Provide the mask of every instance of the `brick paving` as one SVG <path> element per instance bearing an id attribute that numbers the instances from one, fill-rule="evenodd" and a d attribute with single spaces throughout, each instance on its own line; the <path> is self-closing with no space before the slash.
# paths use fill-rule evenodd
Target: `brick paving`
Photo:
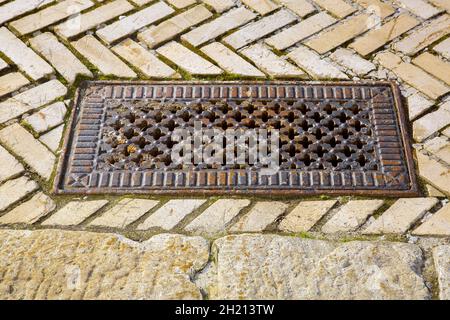
<path id="1" fill-rule="evenodd" d="M 448 298 L 448 245 L 450 238 L 449 198 L 450 194 L 450 8 L 448 0 L 223 0 L 109 0 L 68 0 L 58 1 L 10 0 L 0 2 L 0 171 L 0 227 L 22 229 L 70 228 L 81 233 L 85 230 L 130 234 L 143 238 L 165 231 L 214 239 L 229 233 L 236 235 L 247 232 L 274 233 L 286 236 L 310 236 L 346 240 L 364 236 L 368 240 L 396 237 L 396 241 L 405 242 L 417 237 L 419 242 L 433 239 L 437 245 L 426 257 L 435 256 L 434 263 L 429 263 L 438 284 L 433 297 Z M 135 198 L 59 197 L 51 192 L 51 182 L 68 116 L 71 112 L 75 86 L 82 79 L 172 79 L 210 79 L 391 80 L 398 82 L 407 105 L 419 177 L 424 186 L 422 198 L 413 199 L 282 199 L 208 198 L 194 199 L 179 197 L 164 199 L 153 196 Z"/>

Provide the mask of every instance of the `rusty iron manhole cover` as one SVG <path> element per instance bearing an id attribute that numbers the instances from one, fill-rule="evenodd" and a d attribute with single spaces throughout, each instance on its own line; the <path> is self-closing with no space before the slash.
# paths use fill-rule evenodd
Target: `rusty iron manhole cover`
<path id="1" fill-rule="evenodd" d="M 356 83 L 345 82 L 337 83 L 280 82 L 252 83 L 223 82 L 203 83 L 173 82 L 125 83 L 121 82 L 85 82 L 78 91 L 71 122 L 67 131 L 62 158 L 59 165 L 55 188 L 58 193 L 198 193 L 331 194 L 405 196 L 418 194 L 404 113 L 398 89 L 394 84 L 386 82 Z"/>

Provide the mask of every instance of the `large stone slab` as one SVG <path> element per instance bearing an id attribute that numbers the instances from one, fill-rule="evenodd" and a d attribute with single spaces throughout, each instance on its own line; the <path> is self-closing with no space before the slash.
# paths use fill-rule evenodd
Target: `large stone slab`
<path id="1" fill-rule="evenodd" d="M 0 282 L 0 299 L 201 299 L 200 290 L 190 281 L 190 277 L 204 266 L 208 260 L 209 250 L 209 243 L 204 238 L 164 234 L 155 236 L 141 243 L 135 242 L 113 234 L 51 230 L 36 231 L 0 230 L 0 268 L 2 275 Z"/>
<path id="2" fill-rule="evenodd" d="M 439 290 L 439 296 L 441 300 L 450 300 L 450 245 L 443 245 L 433 249 L 433 257 L 436 270 L 438 278 Z"/>
<path id="3" fill-rule="evenodd" d="M 267 235 L 248 235 L 228 236 L 214 242 L 213 249 L 216 256 L 217 285 L 211 292 L 210 298 L 231 299 L 429 299 L 430 294 L 419 271 L 424 260 L 420 248 L 416 245 L 401 243 L 356 241 L 344 243 L 333 243 L 326 241 Z"/>

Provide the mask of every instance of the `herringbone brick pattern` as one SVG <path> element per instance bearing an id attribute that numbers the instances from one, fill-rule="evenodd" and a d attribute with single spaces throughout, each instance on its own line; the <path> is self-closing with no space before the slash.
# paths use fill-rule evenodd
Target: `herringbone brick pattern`
<path id="1" fill-rule="evenodd" d="M 446 0 L 208 0 L 61 0 L 7 0 L 0 2 L 0 223 L 40 227 L 48 226 L 137 230 L 182 230 L 193 233 L 209 233 L 279 230 L 286 232 L 354 232 L 366 234 L 405 234 L 450 236 L 450 212 L 445 198 L 450 196 L 450 2 Z M 220 199 L 216 202 L 203 199 L 100 199 L 58 198 L 49 191 L 66 119 L 70 115 L 74 90 L 81 79 L 220 79 L 395 80 L 399 82 L 407 104 L 415 142 L 418 170 L 430 197 L 412 200 L 400 199 L 391 205 L 375 199 L 370 200 L 297 202 L 273 202 L 270 216 L 263 212 L 267 204 L 245 199 Z"/>

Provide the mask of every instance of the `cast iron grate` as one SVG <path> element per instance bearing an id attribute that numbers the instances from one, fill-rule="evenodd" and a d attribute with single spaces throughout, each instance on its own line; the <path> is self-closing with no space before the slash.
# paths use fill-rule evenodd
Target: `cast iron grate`
<path id="1" fill-rule="evenodd" d="M 374 83 L 310 83 L 288 82 L 264 83 L 212 83 L 160 82 L 143 83 L 85 82 L 78 92 L 72 121 L 68 131 L 56 181 L 56 191 L 64 193 L 170 193 L 183 191 L 191 193 L 216 193 L 233 191 L 237 193 L 359 194 L 412 195 L 417 193 L 417 189 L 403 111 L 398 90 L 394 84 L 384 82 Z M 180 140 L 180 132 L 188 134 L 191 140 Z M 229 134 L 237 135 L 233 140 L 227 140 Z"/>

